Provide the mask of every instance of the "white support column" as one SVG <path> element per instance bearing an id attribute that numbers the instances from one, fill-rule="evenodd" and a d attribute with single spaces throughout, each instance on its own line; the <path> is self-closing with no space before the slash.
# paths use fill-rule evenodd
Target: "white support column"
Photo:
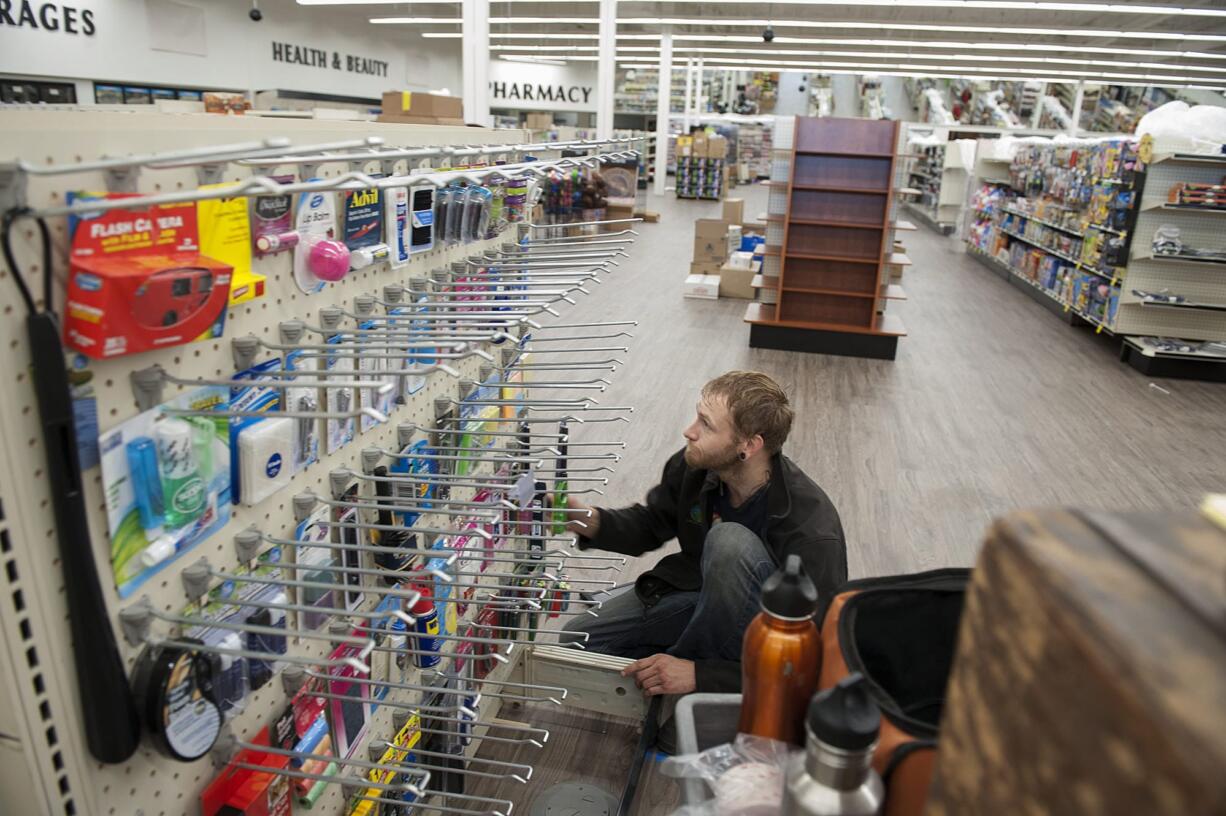
<path id="1" fill-rule="evenodd" d="M 1031 116 L 1030 125 L 1031 129 L 1037 129 L 1042 116 L 1043 106 L 1043 100 L 1046 94 L 1047 86 L 1047 82 L 1040 82 L 1038 93 L 1036 97 L 1034 109 Z"/>
<path id="2" fill-rule="evenodd" d="M 489 78 L 490 41 L 489 34 L 489 0 L 462 0 L 462 91 L 465 123 L 491 126 Z"/>
<path id="3" fill-rule="evenodd" d="M 687 56 L 686 63 L 685 86 L 684 94 L 682 128 L 682 134 L 689 134 L 692 100 L 692 91 L 691 87 L 694 70 L 693 58 Z"/>
<path id="4" fill-rule="evenodd" d="M 614 129 L 614 105 L 616 56 L 617 0 L 600 0 L 598 71 L 596 95 L 597 108 L 596 127 L 598 139 L 611 139 Z"/>
<path id="5" fill-rule="evenodd" d="M 665 194 L 668 146 L 671 105 L 671 87 L 673 36 L 670 28 L 666 28 L 661 36 L 658 69 L 658 92 L 656 115 L 655 165 L 654 170 L 653 192 L 657 197 Z"/>
<path id="6" fill-rule="evenodd" d="M 705 111 L 704 96 L 704 58 L 700 57 L 697 60 L 694 97 L 694 114 L 695 123 L 701 124 L 701 117 Z"/>
<path id="7" fill-rule="evenodd" d="M 1077 84 L 1068 132 L 1070 136 L 1076 136 L 1078 131 L 1084 96 L 1084 80 L 1079 80 Z"/>

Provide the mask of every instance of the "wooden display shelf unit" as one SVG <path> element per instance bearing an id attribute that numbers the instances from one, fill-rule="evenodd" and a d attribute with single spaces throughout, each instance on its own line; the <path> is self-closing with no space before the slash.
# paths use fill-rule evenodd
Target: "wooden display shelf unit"
<path id="1" fill-rule="evenodd" d="M 879 311 L 888 300 L 906 299 L 901 287 L 891 282 L 886 267 L 911 264 L 905 254 L 895 252 L 892 231 L 899 226 L 890 220 L 899 126 L 894 122 L 857 119 L 797 117 L 791 156 L 791 180 L 771 183 L 776 189 L 787 187 L 788 214 L 777 217 L 784 225 L 776 303 L 749 303 L 744 320 L 750 324 L 750 346 L 882 359 L 895 359 L 898 337 L 907 334 L 899 318 Z"/>

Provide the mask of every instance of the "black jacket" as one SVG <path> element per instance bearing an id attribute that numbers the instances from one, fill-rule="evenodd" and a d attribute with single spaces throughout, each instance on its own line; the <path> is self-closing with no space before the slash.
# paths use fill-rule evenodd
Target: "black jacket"
<path id="1" fill-rule="evenodd" d="M 618 510 L 598 508 L 600 518 L 597 537 L 578 539 L 580 549 L 600 549 L 635 556 L 657 549 L 676 537 L 682 551 L 665 557 L 639 579 L 640 589 L 649 577 L 677 590 L 696 591 L 702 587 L 701 560 L 704 540 L 712 524 L 712 512 L 720 481 L 716 473 L 687 466 L 683 449 L 672 456 L 665 465 L 660 483 L 648 492 L 645 503 Z M 838 514 L 828 496 L 788 458 L 779 453 L 772 457 L 772 476 L 767 495 L 768 515 L 765 544 L 778 566 L 791 554 L 798 554 L 820 594 L 825 597 L 847 580 L 846 543 Z M 711 659 L 696 660 L 697 692 L 733 692 L 741 690 L 740 662 Z"/>

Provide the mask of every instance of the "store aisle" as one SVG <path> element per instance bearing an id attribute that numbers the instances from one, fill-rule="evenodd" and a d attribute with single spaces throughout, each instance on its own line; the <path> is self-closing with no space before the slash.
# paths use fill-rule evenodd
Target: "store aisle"
<path id="1" fill-rule="evenodd" d="M 840 511 L 847 536 L 850 574 L 854 578 L 973 563 L 990 520 L 1019 507 L 1063 505 L 1118 509 L 1185 506 L 1196 503 L 1208 489 L 1223 489 L 1226 385 L 1162 380 L 1163 392 L 1119 360 L 1109 339 L 1073 329 L 966 256 L 959 242 L 923 228 L 903 238 L 915 265 L 902 280 L 910 300 L 893 305 L 909 329 L 894 363 L 749 349 L 744 300 L 684 300 L 679 291 L 690 260 L 694 218 L 720 216 L 719 204 L 668 199 L 650 202 L 664 216 L 659 224 L 643 224 L 632 254 L 598 290 L 564 315 L 564 321 L 638 319 L 631 350 L 601 404 L 636 406 L 630 425 L 594 423 L 574 428 L 574 439 L 626 439 L 625 457 L 597 504 L 620 505 L 638 501 L 655 481 L 666 458 L 681 446 L 702 383 L 729 368 L 754 368 L 778 378 L 793 400 L 798 419 L 785 451 L 825 488 Z M 547 725 L 560 736 L 540 752 L 483 747 L 482 756 L 537 765 L 539 792 L 555 782 L 580 778 L 614 792 L 624 783 L 635 732 L 631 722 L 535 706 L 530 715 L 511 709 L 503 715 Z M 633 813 L 642 816 L 671 813 L 679 804 L 678 786 L 651 761 L 644 768 Z M 676 545 L 631 561 L 616 578 L 627 583 Z M 740 188 L 749 218 L 765 209 L 765 188 Z M 505 783 L 482 793 L 515 795 Z M 598 340 L 588 345 L 612 346 L 621 340 Z"/>
<path id="2" fill-rule="evenodd" d="M 643 224 L 632 255 L 600 289 L 566 314 L 566 322 L 634 317 L 640 321 L 631 350 L 602 403 L 637 406 L 630 425 L 612 429 L 591 425 L 576 432 L 576 438 L 626 438 L 625 458 L 600 501 L 615 506 L 641 499 L 668 455 L 681 446 L 702 383 L 728 368 L 754 368 L 775 376 L 792 396 L 798 419 L 785 450 L 831 494 L 846 528 L 852 578 L 972 563 L 990 519 L 1019 507 L 1065 505 L 1123 510 L 1194 505 L 1208 489 L 1221 489 L 1224 472 L 1226 385 L 1173 380 L 1156 383 L 1117 361 L 1118 343 L 1068 326 L 966 256 L 960 243 L 925 229 L 902 235 L 914 264 L 902 281 L 910 300 L 892 305 L 910 330 L 893 362 L 749 349 L 743 301 L 682 299 L 679 286 L 688 269 L 694 218 L 719 216 L 719 204 L 668 198 L 650 203 L 664 215 L 659 224 Z M 765 187 L 740 187 L 748 218 L 765 210 Z M 642 559 L 644 569 L 661 557 L 655 552 Z"/>

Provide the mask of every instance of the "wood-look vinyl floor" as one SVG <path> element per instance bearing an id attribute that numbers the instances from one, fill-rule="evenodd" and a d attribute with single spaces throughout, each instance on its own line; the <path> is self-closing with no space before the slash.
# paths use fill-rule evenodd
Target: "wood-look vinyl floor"
<path id="1" fill-rule="evenodd" d="M 639 225 L 640 239 L 607 282 L 562 315 L 565 322 L 638 319 L 630 349 L 600 403 L 636 407 L 629 424 L 589 424 L 572 429 L 575 440 L 625 439 L 624 459 L 596 503 L 618 506 L 639 500 L 655 480 L 666 457 L 680 447 L 702 383 L 729 369 L 757 369 L 772 375 L 787 389 L 797 416 L 786 452 L 827 491 L 841 514 L 847 538 L 851 578 L 973 564 L 985 529 L 993 518 L 1022 507 L 1068 506 L 1122 510 L 1191 507 L 1207 492 L 1226 488 L 1226 385 L 1177 380 L 1151 380 L 1118 361 L 1118 341 L 1061 323 L 1040 306 L 966 256 L 961 242 L 925 229 L 900 234 L 914 263 L 901 280 L 909 300 L 890 304 L 909 330 L 894 362 L 749 349 L 744 300 L 684 300 L 679 291 L 690 264 L 694 218 L 719 217 L 720 204 L 667 198 L 650 202 L 662 215 L 661 223 Z M 674 783 L 648 767 L 637 813 L 668 813 L 675 805 Z M 584 721 L 566 750 L 583 756 L 606 752 L 612 737 Z M 748 218 L 766 210 L 765 187 L 740 187 Z M 673 545 L 629 562 L 618 578 L 627 582 L 671 550 Z M 588 345 L 622 345 L 622 340 L 600 340 Z"/>

